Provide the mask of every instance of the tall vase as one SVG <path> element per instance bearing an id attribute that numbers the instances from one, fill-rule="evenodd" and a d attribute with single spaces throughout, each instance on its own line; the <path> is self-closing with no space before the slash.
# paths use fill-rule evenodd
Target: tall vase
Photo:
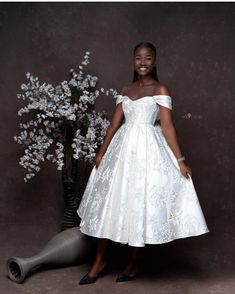
<path id="1" fill-rule="evenodd" d="M 64 211 L 63 220 L 61 225 L 61 229 L 63 230 L 79 226 L 80 219 L 79 218 L 77 213 L 78 203 L 78 198 L 75 193 L 76 181 L 76 177 L 75 179 L 68 177 L 64 177 L 63 181 L 64 191 Z"/>
<path id="2" fill-rule="evenodd" d="M 46 245 L 41 252 L 31 257 L 25 258 L 14 257 L 10 257 L 7 261 L 7 271 L 9 278 L 13 281 L 17 283 L 22 283 L 29 272 L 36 268 L 36 267 L 48 264 L 62 267 L 84 263 L 90 255 L 92 251 L 93 245 L 89 237 L 81 233 L 79 228 L 72 228 L 63 231 L 54 236 Z"/>
<path id="3" fill-rule="evenodd" d="M 62 173 L 62 179 L 64 194 L 64 213 L 63 220 L 61 226 L 61 230 L 63 230 L 79 226 L 80 220 L 78 216 L 77 211 L 79 204 L 80 197 L 76 193 L 76 186 L 81 183 L 77 180 L 78 174 L 78 160 L 73 157 L 73 149 L 72 151 L 71 146 L 77 127 L 76 122 L 67 122 L 64 126 L 64 135 L 62 140 L 64 147 L 64 153 Z M 80 191 L 80 187 L 79 188 Z"/>

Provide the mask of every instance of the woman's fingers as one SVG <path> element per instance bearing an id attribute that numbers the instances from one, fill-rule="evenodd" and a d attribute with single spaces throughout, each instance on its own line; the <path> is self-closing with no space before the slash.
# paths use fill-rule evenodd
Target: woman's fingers
<path id="1" fill-rule="evenodd" d="M 186 171 L 186 174 L 187 178 L 192 177 L 192 173 L 191 169 L 190 169 Z"/>

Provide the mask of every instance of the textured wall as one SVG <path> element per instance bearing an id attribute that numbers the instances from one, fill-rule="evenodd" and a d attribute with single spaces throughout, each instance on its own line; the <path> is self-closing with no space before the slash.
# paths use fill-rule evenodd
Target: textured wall
<path id="1" fill-rule="evenodd" d="M 142 40 L 154 43 L 158 50 L 158 58 L 157 62 L 159 79 L 171 89 L 173 102 L 173 116 L 183 153 L 193 171 L 193 180 L 211 233 L 206 235 L 185 240 L 179 240 L 171 244 L 166 244 L 164 248 L 170 247 L 169 252 L 184 254 L 188 251 L 190 256 L 211 267 L 218 265 L 230 269 L 234 260 L 234 201 L 234 111 L 235 101 L 233 95 L 235 88 L 234 80 L 235 48 L 235 3 L 116 3 L 0 3 L 0 55 L 1 139 L 0 156 L 1 160 L 0 211 L 0 223 L 3 230 L 7 229 L 13 235 L 17 231 L 27 230 L 30 226 L 37 237 L 35 227 L 41 232 L 50 236 L 58 231 L 63 211 L 62 187 L 59 174 L 53 166 L 45 166 L 38 175 L 25 185 L 23 180 L 24 170 L 18 164 L 18 160 L 22 153 L 22 147 L 13 141 L 13 137 L 19 130 L 17 112 L 21 105 L 15 94 L 20 91 L 20 84 L 25 81 L 25 73 L 29 71 L 43 80 L 54 83 L 67 79 L 67 72 L 81 61 L 85 51 L 91 51 L 91 63 L 88 68 L 90 73 L 99 76 L 99 87 L 119 89 L 123 84 L 132 83 L 132 52 L 135 45 Z M 111 119 L 115 104 L 111 97 L 104 96 L 97 101 L 97 110 L 105 109 Z M 184 117 L 189 111 L 192 115 L 191 120 Z"/>

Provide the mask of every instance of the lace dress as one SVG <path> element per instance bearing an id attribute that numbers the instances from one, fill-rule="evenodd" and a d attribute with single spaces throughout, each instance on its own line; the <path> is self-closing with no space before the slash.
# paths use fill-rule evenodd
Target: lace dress
<path id="1" fill-rule="evenodd" d="M 94 237 L 105 238 L 131 246 L 142 247 L 146 244 L 159 244 L 169 242 L 176 239 L 199 235 L 209 232 L 191 177 L 187 179 L 181 174 L 178 163 L 163 134 L 160 125 L 155 124 L 156 119 L 160 118 L 159 105 L 172 109 L 172 98 L 167 95 L 146 96 L 136 100 L 132 100 L 127 96 L 117 95 L 116 104 L 122 103 L 125 121 L 115 133 L 98 167 L 94 166 L 91 172 L 80 204 L 77 211 L 81 219 L 80 226 L 81 232 Z"/>

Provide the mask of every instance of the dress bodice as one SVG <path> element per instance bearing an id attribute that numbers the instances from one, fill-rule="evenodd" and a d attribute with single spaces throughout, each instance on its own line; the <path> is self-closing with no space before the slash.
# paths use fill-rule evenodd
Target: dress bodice
<path id="1" fill-rule="evenodd" d="M 156 119 L 160 120 L 160 112 L 159 105 L 163 106 L 169 109 L 172 109 L 172 98 L 168 95 L 161 95 L 145 96 L 141 98 L 134 100 L 130 99 L 127 95 L 117 95 L 116 105 L 122 102 L 122 106 L 125 118 L 126 123 L 132 123 L 149 124 L 154 125 Z"/>

